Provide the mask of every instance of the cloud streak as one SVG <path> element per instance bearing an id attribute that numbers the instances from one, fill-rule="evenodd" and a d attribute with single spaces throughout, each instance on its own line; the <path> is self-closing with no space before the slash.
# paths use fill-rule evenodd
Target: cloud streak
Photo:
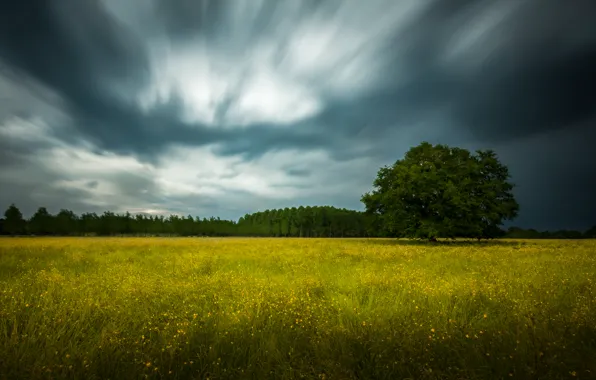
<path id="1" fill-rule="evenodd" d="M 589 226 L 595 222 L 583 210 L 596 210 L 596 203 L 577 190 L 593 185 L 568 174 L 595 169 L 583 160 L 591 157 L 595 108 L 596 27 L 592 21 L 596 6 L 592 0 L 576 0 L 572 6 L 556 0 L 522 0 L 515 2 L 444 0 L 307 1 L 69 0 L 54 2 L 31 0 L 3 4 L 0 13 L 0 203 L 16 202 L 53 207 L 164 210 L 236 217 L 251 210 L 305 204 L 327 204 L 360 209 L 359 197 L 370 185 L 378 167 L 395 161 L 411 146 L 425 140 L 474 148 L 496 147 L 503 160 L 510 165 L 521 201 L 520 223 L 539 227 Z M 548 204 L 566 198 L 575 204 L 564 210 Z M 542 176 L 549 172 L 548 192 Z M 538 156 L 546 154 L 559 159 L 545 160 Z M 558 144 L 564 138 L 574 144 Z"/>

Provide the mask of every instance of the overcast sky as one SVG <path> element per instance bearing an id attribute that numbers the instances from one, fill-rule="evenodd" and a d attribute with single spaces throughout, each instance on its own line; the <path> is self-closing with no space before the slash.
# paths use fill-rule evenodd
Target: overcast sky
<path id="1" fill-rule="evenodd" d="M 29 216 L 40 205 L 55 213 L 65 207 L 78 213 L 103 210 L 160 213 L 176 213 L 237 219 L 247 212 L 298 205 L 329 205 L 361 210 L 360 196 L 370 189 L 379 167 L 399 160 L 410 147 L 426 141 L 476 149 L 492 148 L 510 169 L 521 211 L 515 225 L 545 229 L 573 228 L 582 230 L 596 223 L 596 0 L 342 0 L 234 0 L 24 0 L 0 2 L 0 209 L 14 202 Z"/>

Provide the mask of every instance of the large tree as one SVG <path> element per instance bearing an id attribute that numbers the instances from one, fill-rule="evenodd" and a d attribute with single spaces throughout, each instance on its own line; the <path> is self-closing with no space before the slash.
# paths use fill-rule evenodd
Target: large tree
<path id="1" fill-rule="evenodd" d="M 378 172 L 373 191 L 363 195 L 362 200 L 368 213 L 376 214 L 383 229 L 391 236 L 401 236 L 434 240 L 439 237 L 464 237 L 487 238 L 498 236 L 502 221 L 515 218 L 519 207 L 512 193 L 513 186 L 509 181 L 508 168 L 500 163 L 495 153 L 491 150 L 477 151 L 474 155 L 467 150 L 424 142 L 410 149 L 403 159 L 397 160 L 393 166 L 382 167 Z"/>

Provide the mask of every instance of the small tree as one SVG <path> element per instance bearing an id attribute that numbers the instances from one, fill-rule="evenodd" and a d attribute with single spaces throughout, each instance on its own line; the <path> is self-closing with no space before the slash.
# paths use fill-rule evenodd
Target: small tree
<path id="1" fill-rule="evenodd" d="M 25 233 L 25 221 L 20 210 L 13 204 L 11 204 L 4 214 L 4 223 L 3 228 L 5 232 L 11 235 L 17 235 Z"/>
<path id="2" fill-rule="evenodd" d="M 467 150 L 423 142 L 419 146 L 411 148 L 402 160 L 397 160 L 393 166 L 380 168 L 374 183 L 375 190 L 362 196 L 362 200 L 368 213 L 376 214 L 384 229 L 392 235 L 435 240 L 439 237 L 453 238 L 458 237 L 491 238 L 500 235 L 500 226 L 504 220 L 515 218 L 519 207 L 512 193 L 513 185 L 508 182 L 509 176 L 507 167 L 501 164 L 493 151 L 477 151 L 475 156 Z"/>
<path id="3" fill-rule="evenodd" d="M 45 235 L 53 233 L 53 216 L 49 213 L 45 207 L 40 207 L 29 221 L 30 232 L 37 235 Z"/>
<path id="4" fill-rule="evenodd" d="M 55 218 L 56 228 L 58 235 L 71 235 L 77 233 L 77 217 L 72 211 L 65 209 L 61 209 Z"/>

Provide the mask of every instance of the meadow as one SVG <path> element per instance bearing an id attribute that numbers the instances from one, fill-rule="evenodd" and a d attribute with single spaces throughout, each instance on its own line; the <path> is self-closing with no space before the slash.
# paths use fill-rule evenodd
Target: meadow
<path id="1" fill-rule="evenodd" d="M 596 241 L 499 241 L 483 244 L 460 243 L 432 245 L 384 239 L 116 238 L 4 238 L 0 240 L 0 379 L 37 379 L 54 378 L 79 379 L 246 379 L 500 379 L 579 379 L 596 378 Z"/>

